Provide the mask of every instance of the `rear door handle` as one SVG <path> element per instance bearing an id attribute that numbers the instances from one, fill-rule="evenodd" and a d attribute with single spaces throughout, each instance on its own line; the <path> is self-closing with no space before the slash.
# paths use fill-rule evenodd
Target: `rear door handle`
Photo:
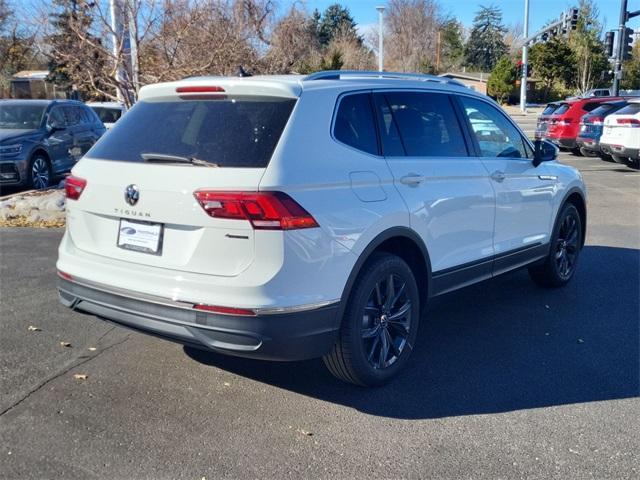
<path id="1" fill-rule="evenodd" d="M 409 174 L 404 176 L 400 178 L 400 182 L 405 185 L 414 186 L 416 186 L 424 182 L 427 179 L 423 176 L 418 174 L 412 173 Z"/>
<path id="2" fill-rule="evenodd" d="M 491 179 L 497 182 L 502 182 L 505 180 L 506 176 L 503 171 L 496 171 L 491 174 Z"/>

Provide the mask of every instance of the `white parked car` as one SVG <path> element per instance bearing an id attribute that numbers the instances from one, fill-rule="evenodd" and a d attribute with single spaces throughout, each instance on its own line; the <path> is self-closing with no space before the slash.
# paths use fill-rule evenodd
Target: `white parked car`
<path id="1" fill-rule="evenodd" d="M 640 168 L 640 99 L 629 100 L 629 104 L 621 109 L 612 114 L 605 117 L 603 131 L 600 141 L 600 148 L 607 154 L 611 155 L 616 162 L 626 164 L 631 167 L 636 169 Z"/>
<path id="2" fill-rule="evenodd" d="M 96 113 L 107 129 L 111 129 L 113 126 L 125 112 L 124 105 L 116 102 L 88 102 L 86 105 L 88 106 Z"/>
<path id="3" fill-rule="evenodd" d="M 451 80 L 431 76 L 369 72 L 321 72 L 307 76 L 204 77 L 143 87 L 138 102 L 74 168 L 66 183 L 68 220 L 57 263 L 61 302 L 73 309 L 181 343 L 226 354 L 273 360 L 297 360 L 323 356 L 328 369 L 341 380 L 362 385 L 378 385 L 390 379 L 406 364 L 415 345 L 418 326 L 429 298 L 526 266 L 537 284 L 556 287 L 566 284 L 574 274 L 586 234 L 586 192 L 578 171 L 556 162 L 557 148 L 545 141 L 537 149 L 495 102 Z M 499 148 L 489 145 L 494 136 Z"/>

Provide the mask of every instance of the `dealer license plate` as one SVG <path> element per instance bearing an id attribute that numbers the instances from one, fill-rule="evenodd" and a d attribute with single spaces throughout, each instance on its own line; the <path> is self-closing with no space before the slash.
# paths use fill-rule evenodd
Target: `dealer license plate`
<path id="1" fill-rule="evenodd" d="M 126 219 L 120 219 L 118 239 L 118 247 L 131 250 L 158 255 L 161 253 L 162 246 L 163 228 L 162 224 L 147 222 L 134 221 Z"/>

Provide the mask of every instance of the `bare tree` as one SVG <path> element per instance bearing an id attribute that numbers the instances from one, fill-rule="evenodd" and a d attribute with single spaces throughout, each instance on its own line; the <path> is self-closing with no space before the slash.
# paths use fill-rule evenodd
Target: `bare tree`
<path id="1" fill-rule="evenodd" d="M 385 18 L 385 68 L 390 70 L 409 71 L 427 71 L 433 69 L 436 62 L 436 52 L 438 32 L 445 20 L 442 14 L 440 6 L 436 0 L 390 0 Z"/>

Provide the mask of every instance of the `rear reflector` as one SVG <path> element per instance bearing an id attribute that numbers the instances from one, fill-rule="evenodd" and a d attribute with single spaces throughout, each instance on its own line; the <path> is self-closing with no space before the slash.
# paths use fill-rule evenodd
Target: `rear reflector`
<path id="1" fill-rule="evenodd" d="M 197 304 L 192 307 L 197 310 L 214 313 L 229 315 L 255 316 L 255 311 L 248 309 L 239 308 L 233 307 L 229 307 L 217 306 L 201 304 Z"/>
<path id="2" fill-rule="evenodd" d="M 224 88 L 217 86 L 186 86 L 182 87 L 177 87 L 176 90 L 177 93 L 218 93 L 225 92 Z"/>
<path id="3" fill-rule="evenodd" d="M 70 175 L 65 180 L 65 192 L 66 198 L 72 200 L 78 200 L 86 186 L 87 182 L 86 180 L 81 178 Z"/>
<path id="4" fill-rule="evenodd" d="M 617 124 L 622 125 L 627 125 L 631 127 L 640 127 L 640 121 L 639 119 L 627 118 L 619 118 L 621 119 L 616 119 Z"/>
<path id="5" fill-rule="evenodd" d="M 62 278 L 69 281 L 73 281 L 73 277 L 69 274 L 65 272 L 58 270 L 58 275 Z"/>
<path id="6" fill-rule="evenodd" d="M 246 220 L 250 221 L 254 229 L 281 230 L 287 230 L 318 227 L 317 222 L 309 213 L 289 196 L 281 192 L 229 192 L 198 190 L 193 194 L 208 215 L 215 218 Z"/>

